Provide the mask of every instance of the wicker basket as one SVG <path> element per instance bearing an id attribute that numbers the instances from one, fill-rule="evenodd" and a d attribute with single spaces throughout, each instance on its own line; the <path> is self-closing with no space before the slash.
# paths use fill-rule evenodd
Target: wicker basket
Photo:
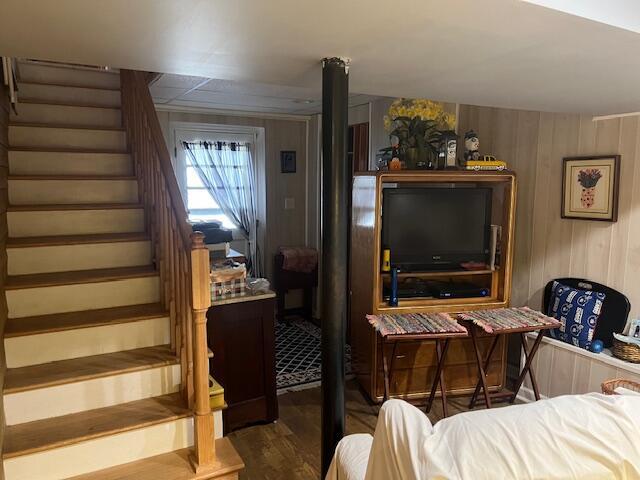
<path id="1" fill-rule="evenodd" d="M 616 388 L 620 387 L 640 393 L 640 383 L 633 381 L 622 379 L 614 379 L 603 382 L 601 386 L 603 393 L 607 395 L 616 395 L 615 390 Z"/>
<path id="2" fill-rule="evenodd" d="M 640 363 L 640 346 L 633 344 L 626 343 L 619 340 L 614 337 L 613 342 L 612 352 L 614 356 L 623 360 L 634 363 Z"/>

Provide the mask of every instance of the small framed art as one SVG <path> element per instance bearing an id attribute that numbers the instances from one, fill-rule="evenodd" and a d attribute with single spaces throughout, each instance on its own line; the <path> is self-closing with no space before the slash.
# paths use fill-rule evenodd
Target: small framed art
<path id="1" fill-rule="evenodd" d="M 296 173 L 296 151 L 280 151 L 281 163 L 281 173 Z"/>
<path id="2" fill-rule="evenodd" d="M 620 159 L 620 155 L 604 155 L 599 156 L 567 157 L 563 159 L 563 168 L 561 218 L 566 218 L 617 222 Z"/>

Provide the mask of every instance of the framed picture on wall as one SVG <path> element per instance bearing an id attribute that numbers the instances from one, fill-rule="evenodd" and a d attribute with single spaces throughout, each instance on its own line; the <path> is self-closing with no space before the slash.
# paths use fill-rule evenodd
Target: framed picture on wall
<path id="1" fill-rule="evenodd" d="M 563 173 L 561 217 L 565 218 L 606 221 L 613 222 L 617 221 L 619 179 L 620 171 L 620 155 L 605 155 L 601 156 L 567 157 L 563 159 Z"/>
<path id="2" fill-rule="evenodd" d="M 280 151 L 281 163 L 281 173 L 296 173 L 296 151 Z"/>

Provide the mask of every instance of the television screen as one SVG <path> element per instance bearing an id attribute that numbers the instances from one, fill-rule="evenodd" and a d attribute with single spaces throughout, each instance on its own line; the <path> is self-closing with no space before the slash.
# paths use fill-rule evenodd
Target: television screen
<path id="1" fill-rule="evenodd" d="M 488 262 L 491 215 L 491 188 L 421 186 L 417 187 L 384 188 L 383 193 L 382 226 L 382 246 L 391 250 L 391 265 L 405 271 L 460 269 L 460 264 L 468 261 Z"/>

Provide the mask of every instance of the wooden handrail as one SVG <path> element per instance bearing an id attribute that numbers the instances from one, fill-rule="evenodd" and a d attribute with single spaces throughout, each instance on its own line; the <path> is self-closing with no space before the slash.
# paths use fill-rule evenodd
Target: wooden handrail
<path id="1" fill-rule="evenodd" d="M 187 220 L 188 214 L 177 181 L 170 156 L 147 84 L 147 78 L 144 72 L 127 70 L 121 70 L 122 85 L 132 85 L 136 95 L 135 100 L 140 103 L 140 107 L 145 114 L 145 119 L 148 125 L 148 134 L 156 152 L 159 166 L 161 168 L 176 216 L 180 219 L 179 226 L 185 248 L 190 247 L 192 229 Z M 123 104 L 123 115 L 125 109 Z"/>
<path id="2" fill-rule="evenodd" d="M 181 390 L 186 402 L 193 411 L 195 448 L 192 462 L 196 472 L 209 468 L 216 462 L 214 446 L 214 425 L 209 402 L 208 357 L 206 323 L 206 312 L 210 304 L 209 256 L 201 233 L 192 231 L 160 125 L 147 84 L 147 76 L 141 71 L 121 70 L 122 109 L 125 128 L 138 182 L 140 201 L 144 204 L 146 228 L 150 234 L 155 265 L 159 273 L 161 289 L 161 301 L 169 313 L 171 324 L 171 344 L 180 359 L 182 369 Z"/>

